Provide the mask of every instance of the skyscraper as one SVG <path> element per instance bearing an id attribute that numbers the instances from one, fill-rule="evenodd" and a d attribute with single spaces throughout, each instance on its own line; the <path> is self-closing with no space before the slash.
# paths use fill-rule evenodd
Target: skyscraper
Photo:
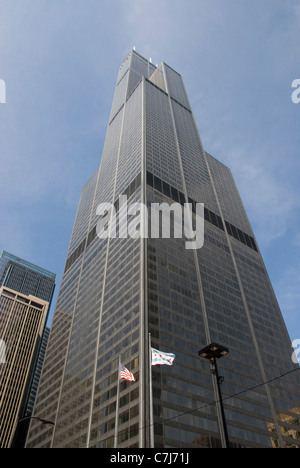
<path id="1" fill-rule="evenodd" d="M 55 287 L 55 281 L 56 275 L 40 267 L 7 252 L 3 251 L 0 257 L 0 285 L 5 286 L 18 292 L 26 295 L 30 294 L 51 303 Z"/>
<path id="2" fill-rule="evenodd" d="M 31 381 L 34 374 L 35 366 L 55 286 L 55 275 L 39 267 L 3 251 L 0 260 L 0 338 L 5 347 L 5 358 L 0 364 L 0 448 L 6 448 L 12 446 L 16 431 L 21 429 L 17 422 L 24 414 L 26 403 L 30 393 Z"/>
<path id="3" fill-rule="evenodd" d="M 262 258 L 230 170 L 204 150 L 181 76 L 164 62 L 157 68 L 133 49 L 120 67 L 100 166 L 83 189 L 68 252 L 35 410 L 38 416 L 55 421 L 55 427 L 48 428 L 32 421 L 27 447 L 113 447 L 118 373 L 118 356 L 122 355 L 122 362 L 135 376 L 135 383 L 121 382 L 118 447 L 147 447 L 150 443 L 149 369 L 148 334 L 153 348 L 176 354 L 175 366 L 167 368 L 153 367 L 153 402 L 155 447 L 221 447 L 220 422 L 215 402 L 216 394 L 209 364 L 198 357 L 198 351 L 213 341 L 228 347 L 231 353 L 219 364 L 224 376 L 223 393 L 231 447 L 299 447 L 300 396 L 298 367 L 291 360 L 291 343 Z M 99 238 L 99 204 L 109 203 L 124 217 L 122 197 L 127 197 L 128 205 L 142 203 L 149 207 L 154 203 L 190 203 L 195 214 L 197 203 L 204 203 L 205 235 L 203 248 L 188 250 L 183 238 L 134 238 L 119 230 L 115 237 Z"/>

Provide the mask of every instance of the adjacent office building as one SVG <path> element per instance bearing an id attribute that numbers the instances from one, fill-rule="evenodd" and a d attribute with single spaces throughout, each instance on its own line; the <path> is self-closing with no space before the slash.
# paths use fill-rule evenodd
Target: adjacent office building
<path id="1" fill-rule="evenodd" d="M 33 420 L 26 447 L 76 447 L 99 448 L 113 447 L 114 437 L 119 354 L 123 363 L 135 376 L 136 382 L 121 382 L 118 447 L 146 447 L 150 446 L 149 366 L 148 337 L 150 332 L 152 347 L 176 355 L 174 366 L 153 367 L 154 444 L 156 448 L 213 448 L 222 446 L 219 411 L 216 406 L 216 391 L 209 363 L 198 357 L 198 350 L 215 341 L 231 351 L 219 364 L 219 371 L 225 378 L 222 390 L 231 447 L 300 447 L 300 372 L 291 359 L 291 342 L 255 238 L 230 170 L 204 150 L 181 75 L 164 63 L 157 68 L 133 49 L 120 67 L 100 166 L 83 189 L 67 256 L 35 409 L 39 416 L 56 422 L 54 427 L 44 427 Z M 205 232 L 203 248 L 187 250 L 185 239 L 174 236 L 170 239 L 153 238 L 148 231 L 148 238 L 129 236 L 124 224 L 125 195 L 129 206 L 140 202 L 149 207 L 154 203 L 172 205 L 189 203 L 195 224 L 197 203 L 204 203 Z M 99 236 L 99 206 L 109 202 L 115 209 L 123 227 L 117 227 L 115 236 Z M 137 218 L 129 217 L 134 225 L 138 228 Z"/>
<path id="2" fill-rule="evenodd" d="M 55 287 L 55 281 L 56 275 L 40 267 L 18 257 L 7 252 L 3 251 L 0 257 L 0 285 L 9 288 L 26 295 L 30 294 L 48 302 L 51 303 Z"/>
<path id="3" fill-rule="evenodd" d="M 34 409 L 35 402 L 41 376 L 43 366 L 48 343 L 50 334 L 50 328 L 46 326 L 43 333 L 39 348 L 34 370 L 32 375 L 31 382 L 29 386 L 29 391 L 23 405 L 20 414 L 21 419 L 22 417 L 22 422 L 18 425 L 18 429 L 15 433 L 12 445 L 12 448 L 23 448 L 25 447 L 28 431 L 30 425 L 31 417 L 35 416 Z"/>
<path id="4" fill-rule="evenodd" d="M 15 437 L 19 429 L 24 430 L 18 423 L 19 419 L 25 416 L 27 403 L 29 401 L 34 404 L 34 393 L 30 393 L 32 383 L 36 368 L 36 360 L 39 354 L 41 342 L 55 286 L 55 275 L 4 251 L 0 258 L 0 338 L 5 347 L 5 355 L 0 364 L 0 448 L 9 448 L 16 443 Z"/>
<path id="5" fill-rule="evenodd" d="M 24 417 L 28 417 L 33 415 L 34 411 L 34 406 L 38 389 L 45 357 L 48 343 L 50 335 L 50 328 L 46 326 L 44 330 L 37 359 L 33 376 L 30 388 L 30 392 L 28 396 L 24 413 Z"/>

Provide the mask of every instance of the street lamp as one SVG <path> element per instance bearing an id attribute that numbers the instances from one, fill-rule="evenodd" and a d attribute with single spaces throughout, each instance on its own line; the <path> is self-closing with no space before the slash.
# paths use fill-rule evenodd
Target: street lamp
<path id="1" fill-rule="evenodd" d="M 221 385 L 224 379 L 218 373 L 217 360 L 227 355 L 229 351 L 226 347 L 219 345 L 216 343 L 212 343 L 199 351 L 199 356 L 208 360 L 209 360 L 212 366 L 212 373 L 215 377 L 218 393 L 218 398 L 217 403 L 219 406 L 221 416 L 220 427 L 221 437 L 223 448 L 230 448 L 228 433 L 225 414 L 223 402 L 221 389 Z"/>
<path id="2" fill-rule="evenodd" d="M 43 418 L 38 417 L 34 417 L 31 416 L 27 417 L 26 417 L 19 420 L 19 423 L 26 422 L 24 421 L 36 420 L 40 421 L 42 424 L 47 425 L 55 426 L 55 424 L 54 422 Z"/>
<path id="3" fill-rule="evenodd" d="M 35 420 L 46 426 L 55 426 L 55 423 L 53 421 L 43 418 L 35 416 L 28 416 L 22 418 L 18 420 L 15 430 L 14 436 L 12 441 L 11 448 L 24 448 L 31 420 Z"/>

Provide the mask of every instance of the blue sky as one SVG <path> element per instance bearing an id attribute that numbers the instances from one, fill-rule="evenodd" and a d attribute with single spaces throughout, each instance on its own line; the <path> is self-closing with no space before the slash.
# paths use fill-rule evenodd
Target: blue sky
<path id="1" fill-rule="evenodd" d="M 164 61 L 182 73 L 205 149 L 231 168 L 254 230 L 292 339 L 300 339 L 299 303 L 300 295 L 299 143 L 300 104 L 292 103 L 292 82 L 300 77 L 300 0 L 253 0 L 246 2 L 239 0 L 39 0 L 0 0 L 0 79 L 5 80 L 7 91 L 6 104 L 0 104 L 0 159 L 1 163 L 0 206 L 0 250 L 7 250 L 57 274 L 57 294 L 73 224 L 82 187 L 99 165 L 119 66 L 134 44 L 141 54 L 157 63 Z"/>

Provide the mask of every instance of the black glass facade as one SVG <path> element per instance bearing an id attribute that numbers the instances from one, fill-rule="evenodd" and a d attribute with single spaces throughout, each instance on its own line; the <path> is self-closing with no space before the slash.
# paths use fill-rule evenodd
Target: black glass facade
<path id="1" fill-rule="evenodd" d="M 40 299 L 48 301 L 50 305 L 54 292 L 56 275 L 48 271 L 17 257 L 7 252 L 2 252 L 0 259 L 0 285 L 4 286 L 26 295 L 30 294 L 40 298 Z"/>
<path id="2" fill-rule="evenodd" d="M 132 50 L 120 68 L 100 167 L 83 189 L 68 252 L 35 410 L 40 415 L 56 422 L 55 428 L 42 427 L 32 422 L 27 447 L 112 447 L 114 442 L 118 357 L 122 354 L 122 362 L 136 377 L 136 383 L 121 382 L 119 447 L 144 447 L 150 444 L 149 410 L 148 333 L 152 333 L 152 347 L 177 354 L 174 367 L 153 367 L 154 427 L 156 447 L 187 447 L 212 448 L 221 446 L 218 414 L 215 403 L 215 390 L 209 364 L 198 357 L 198 350 L 213 341 L 228 347 L 231 353 L 219 363 L 224 378 L 223 391 L 231 447 L 299 447 L 300 399 L 298 367 L 291 360 L 291 343 L 252 230 L 229 169 L 204 151 L 181 76 L 163 62 L 158 68 Z M 112 203 L 118 211 L 118 199 L 123 193 L 129 198 L 128 203 L 141 202 L 148 206 L 152 203 L 205 203 L 205 243 L 200 250 L 186 250 L 183 239 L 99 239 L 96 234 L 97 208 L 100 203 Z"/>

